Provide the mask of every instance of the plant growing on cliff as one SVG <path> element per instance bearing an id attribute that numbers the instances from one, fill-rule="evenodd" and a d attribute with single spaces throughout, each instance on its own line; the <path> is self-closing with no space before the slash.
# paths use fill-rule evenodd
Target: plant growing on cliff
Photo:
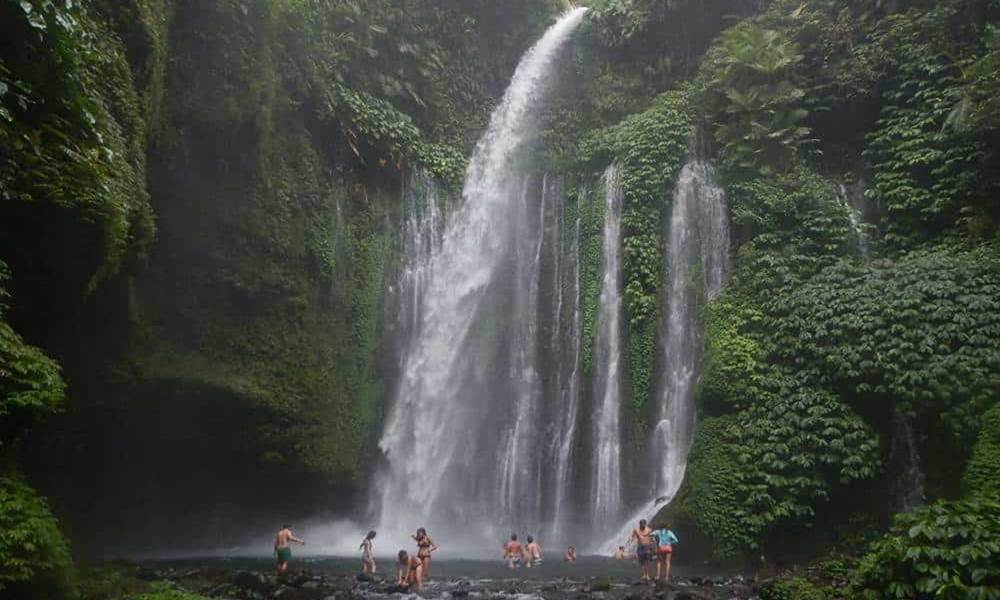
<path id="1" fill-rule="evenodd" d="M 13 598 L 57 600 L 70 600 L 77 597 L 75 572 L 67 543 L 59 532 L 56 520 L 50 511 L 46 501 L 15 474 L 0 474 L 0 563 L 3 567 L 0 571 L 0 595 Z"/>
<path id="2" fill-rule="evenodd" d="M 719 142 L 724 160 L 730 165 L 740 168 L 755 167 L 766 173 L 775 170 L 783 170 L 794 158 L 810 132 L 802 123 L 809 113 L 803 108 L 804 88 L 795 67 L 803 58 L 796 44 L 780 30 L 767 28 L 754 22 L 745 22 L 726 31 L 718 45 L 709 52 L 708 59 L 702 70 L 706 96 L 715 127 L 715 138 Z"/>
<path id="3" fill-rule="evenodd" d="M 662 252 L 663 209 L 669 182 L 675 179 L 687 155 L 692 130 L 688 92 L 674 92 L 661 95 L 646 112 L 630 116 L 617 125 L 594 132 L 580 143 L 581 160 L 593 165 L 616 162 L 620 165 L 623 196 L 622 226 L 624 303 L 628 318 L 632 396 L 633 405 L 642 406 L 648 397 L 652 381 L 653 354 L 655 347 L 656 321 L 663 267 Z"/>
<path id="4" fill-rule="evenodd" d="M 952 502 L 944 501 L 911 512 L 898 515 L 891 533 L 875 542 L 867 555 L 863 557 L 852 579 L 852 593 L 860 597 L 873 600 L 894 599 L 1000 599 L 1000 504 L 995 495 L 991 498 Z"/>

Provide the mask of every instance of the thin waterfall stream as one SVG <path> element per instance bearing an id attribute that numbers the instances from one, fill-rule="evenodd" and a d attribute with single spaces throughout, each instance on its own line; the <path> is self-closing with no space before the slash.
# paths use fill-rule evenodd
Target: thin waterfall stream
<path id="1" fill-rule="evenodd" d="M 622 341 L 621 336 L 623 307 L 622 296 L 621 218 L 623 194 L 620 168 L 613 164 L 604 173 L 605 198 L 601 270 L 601 283 L 594 357 L 596 368 L 594 391 L 593 462 L 591 492 L 591 526 L 598 531 L 620 518 L 622 496 L 621 483 L 621 375 Z"/>
<path id="2" fill-rule="evenodd" d="M 666 277 L 665 310 L 667 318 L 662 331 L 661 344 L 664 353 L 663 374 L 659 386 L 658 418 L 650 443 L 654 471 L 651 478 L 650 500 L 633 513 L 614 535 L 601 544 L 600 551 L 608 552 L 625 543 L 629 533 L 639 519 L 650 518 L 675 495 L 683 480 L 695 422 L 694 394 L 702 352 L 702 324 L 699 318 L 699 307 L 720 292 L 729 271 L 729 228 L 724 192 L 716 183 L 712 166 L 700 161 L 691 161 L 682 168 L 674 190 L 666 246 Z"/>

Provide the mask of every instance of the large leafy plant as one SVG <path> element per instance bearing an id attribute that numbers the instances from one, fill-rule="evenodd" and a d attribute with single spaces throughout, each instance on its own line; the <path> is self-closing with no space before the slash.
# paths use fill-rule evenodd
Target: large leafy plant
<path id="1" fill-rule="evenodd" d="M 58 600 L 68 600 L 76 597 L 75 572 L 67 543 L 59 532 L 56 520 L 50 511 L 45 500 L 17 476 L 6 474 L 0 476 L 0 563 L 3 567 L 0 571 L 0 595 L 12 598 Z"/>
<path id="2" fill-rule="evenodd" d="M 950 599 L 957 600 L 978 599 L 987 600 L 1000 598 L 1000 503 L 995 495 L 991 498 L 952 502 L 944 501 L 911 512 L 898 515 L 892 532 L 874 543 L 869 552 L 861 561 L 853 578 L 852 592 L 858 597 L 875 600 L 894 599 Z"/>
<path id="3" fill-rule="evenodd" d="M 708 102 L 714 119 L 715 137 L 721 146 L 723 158 L 732 166 L 740 168 L 756 167 L 765 172 L 780 170 L 791 161 L 811 131 L 802 122 L 809 115 L 803 106 L 804 91 L 800 76 L 794 68 L 803 58 L 796 43 L 781 30 L 768 28 L 753 21 L 742 23 L 726 31 L 717 45 L 710 52 L 702 73 L 705 83 Z"/>

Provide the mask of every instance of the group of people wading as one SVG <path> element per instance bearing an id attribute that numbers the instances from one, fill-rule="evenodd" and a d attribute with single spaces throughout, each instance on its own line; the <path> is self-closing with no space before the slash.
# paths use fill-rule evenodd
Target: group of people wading
<path id="1" fill-rule="evenodd" d="M 679 541 L 675 533 L 666 528 L 654 530 L 647 526 L 647 521 L 643 518 L 631 533 L 627 545 L 635 544 L 635 558 L 640 564 L 642 580 L 670 580 L 673 545 Z M 439 548 L 424 528 L 419 528 L 411 537 L 415 542 L 418 550 L 412 555 L 402 548 L 398 553 L 396 584 L 398 588 L 416 591 L 422 590 L 424 579 L 430 575 L 432 553 Z M 542 564 L 542 547 L 532 536 L 527 536 L 525 544 L 521 544 L 516 533 L 502 546 L 502 558 L 512 570 L 523 565 L 529 568 Z M 305 545 L 304 541 L 294 536 L 289 526 L 285 525 L 277 534 L 274 548 L 277 559 L 277 570 L 280 575 L 286 573 L 291 555 L 291 543 Z M 358 548 L 362 553 L 362 574 L 369 577 L 376 572 L 373 541 L 377 533 L 373 530 L 368 532 Z M 565 555 L 565 561 L 574 563 L 577 557 L 575 548 L 570 546 Z M 620 546 L 614 557 L 618 559 L 626 559 L 625 546 Z M 649 572 L 649 562 L 656 561 L 656 576 L 651 578 Z"/>

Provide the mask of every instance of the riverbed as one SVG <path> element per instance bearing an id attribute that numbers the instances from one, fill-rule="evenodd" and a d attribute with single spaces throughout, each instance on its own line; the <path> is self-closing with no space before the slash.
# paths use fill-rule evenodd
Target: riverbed
<path id="1" fill-rule="evenodd" d="M 434 562 L 424 590 L 418 594 L 402 593 L 391 585 L 395 567 L 388 556 L 379 562 L 379 571 L 371 582 L 359 579 L 360 560 L 326 557 L 309 557 L 293 560 L 289 573 L 281 577 L 275 575 L 273 561 L 264 558 L 233 557 L 142 562 L 137 572 L 142 579 L 166 581 L 179 588 L 214 598 L 237 600 L 332 600 L 408 598 L 515 600 L 553 599 L 638 600 L 642 599 L 671 600 L 697 599 L 710 600 L 751 600 L 757 596 L 751 578 L 738 573 L 714 573 L 690 567 L 677 568 L 670 583 L 640 582 L 638 563 L 598 557 L 581 557 L 575 564 L 552 559 L 532 568 L 509 569 L 501 561 L 442 559 Z"/>

